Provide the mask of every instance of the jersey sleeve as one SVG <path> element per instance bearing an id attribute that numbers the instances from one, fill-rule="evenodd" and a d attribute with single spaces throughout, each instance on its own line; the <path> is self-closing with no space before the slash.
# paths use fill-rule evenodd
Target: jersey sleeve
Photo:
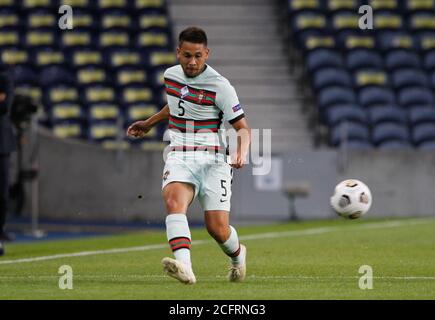
<path id="1" fill-rule="evenodd" d="M 225 82 L 219 91 L 216 97 L 216 103 L 217 107 L 221 109 L 223 113 L 223 119 L 231 124 L 236 122 L 244 117 L 244 112 L 241 106 L 236 92 L 233 86 L 229 82 Z"/>

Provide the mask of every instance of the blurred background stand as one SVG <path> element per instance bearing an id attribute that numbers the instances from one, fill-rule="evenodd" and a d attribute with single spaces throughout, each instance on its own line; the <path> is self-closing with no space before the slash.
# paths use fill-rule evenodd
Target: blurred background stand
<path id="1" fill-rule="evenodd" d="M 290 205 L 289 213 L 289 217 L 290 221 L 295 221 L 299 220 L 298 214 L 297 213 L 295 201 L 297 197 L 307 197 L 310 193 L 310 188 L 309 183 L 305 182 L 290 182 L 286 184 L 285 185 L 283 189 L 284 194 L 286 195 L 289 201 L 289 207 Z"/>

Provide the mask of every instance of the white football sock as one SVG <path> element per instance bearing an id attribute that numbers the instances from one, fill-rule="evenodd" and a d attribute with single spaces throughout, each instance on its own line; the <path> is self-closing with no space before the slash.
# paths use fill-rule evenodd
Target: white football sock
<path id="1" fill-rule="evenodd" d="M 184 264 L 189 268 L 191 268 L 190 246 L 191 244 L 191 235 L 186 215 L 179 213 L 175 214 L 169 214 L 166 218 L 166 226 L 167 238 L 176 260 L 180 261 Z"/>
<path id="2" fill-rule="evenodd" d="M 238 264 L 241 262 L 241 258 L 239 254 L 240 252 L 240 245 L 237 232 L 235 228 L 231 226 L 230 227 L 231 232 L 229 238 L 223 243 L 219 244 L 222 249 L 231 259 L 233 264 Z"/>

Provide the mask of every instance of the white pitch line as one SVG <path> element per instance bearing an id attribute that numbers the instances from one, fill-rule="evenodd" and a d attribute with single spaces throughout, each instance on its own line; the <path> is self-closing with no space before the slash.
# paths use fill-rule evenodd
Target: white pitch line
<path id="1" fill-rule="evenodd" d="M 360 279 L 360 276 L 314 276 L 292 275 L 266 276 L 256 275 L 248 275 L 247 279 L 266 280 L 280 280 L 284 279 L 295 280 L 321 280 L 338 279 L 342 280 L 347 279 Z M 167 278 L 167 276 L 162 274 L 160 275 L 154 275 L 150 274 L 146 275 L 133 275 L 74 275 L 74 278 L 82 280 L 93 279 L 107 280 L 112 279 L 116 280 L 119 279 L 123 280 L 128 279 L 146 279 L 151 278 L 160 279 Z M 389 280 L 435 280 L 435 276 L 373 276 L 374 279 Z M 0 280 L 6 280 L 27 279 L 38 280 L 57 279 L 60 277 L 56 275 L 43 276 L 13 275 L 4 276 L 0 275 Z M 227 279 L 227 276 L 217 275 L 215 276 L 200 276 L 201 280 Z"/>
<path id="2" fill-rule="evenodd" d="M 285 237 L 300 236 L 323 234 L 340 230 L 369 229 L 390 228 L 428 223 L 434 223 L 435 219 L 427 218 L 429 219 L 411 219 L 403 221 L 396 221 L 376 222 L 353 226 L 345 227 L 327 227 L 313 228 L 302 230 L 295 230 L 279 232 L 274 232 L 253 234 L 239 237 L 240 240 L 253 240 L 279 238 Z M 103 250 L 87 251 L 46 256 L 0 261 L 0 265 L 24 263 L 43 261 L 65 258 L 88 256 L 95 255 L 121 253 L 152 250 L 155 249 L 163 249 L 168 247 L 167 243 L 163 244 L 158 244 L 142 246 L 122 248 L 118 248 Z M 197 245 L 209 243 L 213 242 L 210 240 L 197 240 L 192 242 L 192 245 Z"/>

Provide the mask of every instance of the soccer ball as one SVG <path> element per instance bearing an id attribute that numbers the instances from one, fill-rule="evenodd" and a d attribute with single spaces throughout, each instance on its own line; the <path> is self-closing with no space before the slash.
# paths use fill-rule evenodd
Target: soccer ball
<path id="1" fill-rule="evenodd" d="M 352 219 L 356 219 L 367 213 L 371 206 L 372 202 L 372 196 L 370 190 L 367 185 L 362 182 L 358 180 L 353 179 L 349 179 L 341 182 L 335 187 L 335 191 L 333 195 L 330 200 L 332 206 L 337 214 L 345 218 Z"/>

